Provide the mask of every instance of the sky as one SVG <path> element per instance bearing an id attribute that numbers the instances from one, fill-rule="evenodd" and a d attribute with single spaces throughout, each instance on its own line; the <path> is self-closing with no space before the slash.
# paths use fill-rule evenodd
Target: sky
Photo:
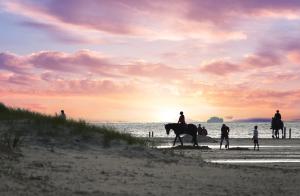
<path id="1" fill-rule="evenodd" d="M 93 121 L 157 122 L 168 121 L 177 121 L 180 111 L 184 111 L 187 121 L 204 121 L 213 116 L 221 117 L 228 121 L 247 118 L 271 118 L 278 108 L 284 120 L 300 119 L 300 0 L 174 0 L 170 1 L 158 0 L 0 0 L 0 101 L 10 106 L 24 108 L 53 115 L 63 109 L 68 117 Z"/>

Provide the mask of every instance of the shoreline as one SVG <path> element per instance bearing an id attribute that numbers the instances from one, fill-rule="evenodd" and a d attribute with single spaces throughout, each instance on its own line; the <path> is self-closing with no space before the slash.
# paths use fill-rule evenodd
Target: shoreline
<path id="1" fill-rule="evenodd" d="M 259 138 L 259 144 L 262 145 L 276 146 L 280 145 L 284 145 L 291 146 L 300 145 L 300 138 L 283 139 L 263 138 Z M 140 137 L 154 142 L 158 145 L 169 146 L 171 147 L 173 144 L 174 138 L 166 137 L 152 137 L 154 138 Z M 237 146 L 253 146 L 253 140 L 250 138 L 229 138 L 230 145 Z M 220 138 L 214 138 L 208 137 L 198 136 L 198 144 L 201 145 L 213 145 L 211 144 L 219 145 L 220 141 Z M 184 145 L 188 146 L 192 145 L 191 141 L 192 137 L 188 136 L 187 137 L 185 136 L 186 137 L 181 137 L 182 140 Z M 176 144 L 176 145 L 180 145 L 179 139 L 178 141 L 177 139 Z M 223 141 L 224 145 L 225 141 Z"/>

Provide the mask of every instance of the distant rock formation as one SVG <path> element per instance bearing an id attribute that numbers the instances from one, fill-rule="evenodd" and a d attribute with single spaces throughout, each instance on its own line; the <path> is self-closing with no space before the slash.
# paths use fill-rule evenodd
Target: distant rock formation
<path id="1" fill-rule="evenodd" d="M 216 117 L 212 117 L 208 119 L 207 122 L 208 123 L 223 123 L 223 121 L 224 123 L 223 118 Z"/>

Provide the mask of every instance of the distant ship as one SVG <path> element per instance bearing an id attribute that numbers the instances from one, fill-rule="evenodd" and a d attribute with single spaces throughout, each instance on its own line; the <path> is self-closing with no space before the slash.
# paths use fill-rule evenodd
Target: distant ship
<path id="1" fill-rule="evenodd" d="M 223 123 L 223 118 L 216 117 L 212 117 L 208 119 L 207 122 L 208 123 Z"/>

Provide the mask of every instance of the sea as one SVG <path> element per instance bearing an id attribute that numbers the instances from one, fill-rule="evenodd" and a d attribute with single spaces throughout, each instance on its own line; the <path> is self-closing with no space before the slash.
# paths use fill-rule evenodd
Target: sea
<path id="1" fill-rule="evenodd" d="M 149 132 L 155 136 L 153 137 L 173 137 L 176 135 L 172 132 L 167 136 L 164 126 L 168 122 L 142 123 L 112 123 L 94 122 L 95 125 L 100 126 L 108 126 L 116 128 L 117 131 L 122 132 L 129 133 L 137 137 L 149 137 Z M 259 138 L 272 138 L 272 131 L 270 128 L 270 123 L 266 122 L 224 122 L 230 129 L 229 138 L 252 138 L 254 126 L 257 125 L 259 133 Z M 192 123 L 196 125 L 200 124 L 206 128 L 208 132 L 208 136 L 215 138 L 220 138 L 221 127 L 223 123 L 218 123 L 196 122 Z M 289 131 L 291 128 L 291 138 L 300 138 L 300 122 L 285 122 L 286 132 L 286 137 L 289 138 Z M 281 138 L 281 132 L 280 135 Z"/>

